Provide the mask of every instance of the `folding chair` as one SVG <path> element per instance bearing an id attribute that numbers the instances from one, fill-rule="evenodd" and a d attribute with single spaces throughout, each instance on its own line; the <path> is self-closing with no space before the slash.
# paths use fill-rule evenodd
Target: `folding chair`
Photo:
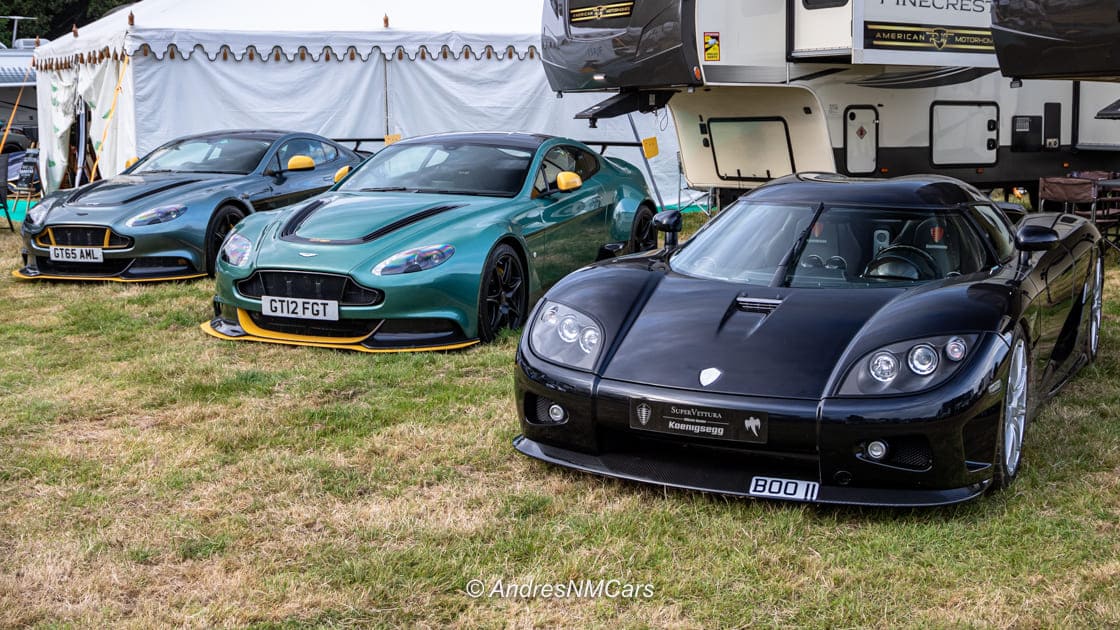
<path id="1" fill-rule="evenodd" d="M 1087 218 L 1096 226 L 1109 246 L 1120 250 L 1117 239 L 1120 234 L 1120 210 L 1117 206 L 1118 198 L 1111 196 L 1113 187 L 1109 185 L 1111 173 L 1106 172 L 1088 171 L 1069 177 L 1044 177 L 1039 179 L 1039 209 L 1043 211 L 1046 201 L 1058 202 L 1062 204 L 1062 212 L 1074 214 Z"/>

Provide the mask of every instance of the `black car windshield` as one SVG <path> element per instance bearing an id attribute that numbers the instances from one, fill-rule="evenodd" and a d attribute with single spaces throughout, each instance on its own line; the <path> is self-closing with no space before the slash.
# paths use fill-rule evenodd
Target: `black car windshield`
<path id="1" fill-rule="evenodd" d="M 271 145 L 271 141 L 265 139 L 240 137 L 208 137 L 183 139 L 157 148 L 133 166 L 130 173 L 161 172 L 209 172 L 239 174 L 247 174 L 255 169 Z"/>
<path id="2" fill-rule="evenodd" d="M 462 139 L 439 139 L 428 142 L 410 142 L 390 145 L 369 159 L 339 186 L 340 191 L 399 191 L 512 197 L 522 189 L 533 155 L 530 150 Z"/>
<path id="3" fill-rule="evenodd" d="M 853 288 L 912 285 L 953 276 L 974 273 L 986 268 L 990 256 L 972 227 L 959 210 L 948 208 L 888 208 L 826 205 L 805 203 L 787 204 L 741 200 L 724 211 L 723 215 L 695 234 L 671 259 L 672 270 L 689 275 L 766 286 Z"/>

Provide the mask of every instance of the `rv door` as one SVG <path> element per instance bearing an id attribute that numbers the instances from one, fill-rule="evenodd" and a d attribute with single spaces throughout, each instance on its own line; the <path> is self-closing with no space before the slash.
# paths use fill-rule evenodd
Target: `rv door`
<path id="1" fill-rule="evenodd" d="M 871 175 L 877 170 L 878 139 L 878 115 L 875 107 L 867 105 L 854 105 L 847 108 L 844 116 L 845 124 L 844 144 L 845 160 L 845 171 L 851 175 Z"/>

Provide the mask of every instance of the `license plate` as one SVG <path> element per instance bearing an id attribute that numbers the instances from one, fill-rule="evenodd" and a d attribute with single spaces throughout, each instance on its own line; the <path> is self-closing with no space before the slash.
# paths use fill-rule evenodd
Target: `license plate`
<path id="1" fill-rule="evenodd" d="M 93 247 L 72 247 L 50 246 L 50 261 L 101 263 L 103 259 L 102 249 Z"/>
<path id="2" fill-rule="evenodd" d="M 815 501 L 819 490 L 819 483 L 811 481 L 756 476 L 752 479 L 749 491 L 750 496 L 757 497 L 801 501 Z"/>
<path id="3" fill-rule="evenodd" d="M 339 321 L 338 302 L 331 300 L 316 300 L 269 296 L 262 296 L 262 312 L 266 315 L 290 318 Z"/>
<path id="4" fill-rule="evenodd" d="M 648 400 L 633 399 L 630 406 L 630 428 L 678 435 L 710 438 L 753 443 L 766 443 L 768 430 L 768 415 L 764 412 L 745 411 Z"/>

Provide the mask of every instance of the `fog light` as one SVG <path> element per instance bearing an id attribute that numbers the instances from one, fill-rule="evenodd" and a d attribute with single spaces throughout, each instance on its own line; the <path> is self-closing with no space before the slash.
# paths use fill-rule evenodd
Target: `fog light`
<path id="1" fill-rule="evenodd" d="M 869 457 L 874 460 L 879 461 L 885 458 L 888 451 L 888 447 L 886 443 L 878 439 L 867 444 L 866 451 Z"/>
<path id="2" fill-rule="evenodd" d="M 555 403 L 549 406 L 548 411 L 549 418 L 554 422 L 562 422 L 567 418 L 567 414 L 563 407 Z"/>

